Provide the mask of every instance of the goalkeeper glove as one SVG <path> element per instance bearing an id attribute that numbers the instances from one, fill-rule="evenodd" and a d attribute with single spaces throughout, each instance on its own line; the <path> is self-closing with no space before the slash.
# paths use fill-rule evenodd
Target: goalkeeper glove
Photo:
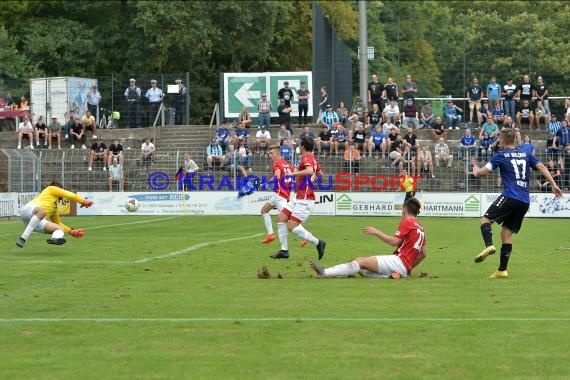
<path id="1" fill-rule="evenodd" d="M 85 232 L 84 229 L 71 229 L 69 233 L 72 236 L 76 238 L 80 238 L 84 236 Z"/>
<path id="2" fill-rule="evenodd" d="M 92 206 L 93 205 L 93 201 L 86 199 L 81 203 L 81 208 L 88 208 Z"/>

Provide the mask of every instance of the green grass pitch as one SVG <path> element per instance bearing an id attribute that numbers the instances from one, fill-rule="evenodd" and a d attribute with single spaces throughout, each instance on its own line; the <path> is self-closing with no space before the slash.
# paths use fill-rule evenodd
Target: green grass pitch
<path id="1" fill-rule="evenodd" d="M 64 217 L 68 225 L 87 229 L 84 239 L 70 238 L 64 247 L 45 244 L 46 235 L 33 234 L 22 250 L 14 245 L 24 226 L 19 220 L 0 220 L 0 379 L 464 379 L 567 379 L 570 372 L 570 239 L 568 220 L 525 219 L 521 233 L 515 237 L 509 268 L 510 279 L 487 279 L 498 265 L 498 253 L 477 265 L 472 260 L 483 247 L 477 219 L 419 218 L 426 229 L 428 256 L 411 278 L 395 280 L 351 279 L 315 279 L 307 263 L 317 255 L 314 246 L 299 248 L 299 240 L 290 234 L 290 260 L 274 261 L 267 256 L 279 249 L 277 240 L 268 246 L 260 244 L 264 230 L 261 217 L 171 216 Z M 328 267 L 361 256 L 390 253 L 389 247 L 376 238 L 362 234 L 363 226 L 372 225 L 393 234 L 398 218 L 312 217 L 305 227 L 329 243 L 322 263 Z M 262 280 L 257 275 L 265 265 L 271 278 Z M 494 226 L 495 245 L 500 246 L 499 228 Z"/>

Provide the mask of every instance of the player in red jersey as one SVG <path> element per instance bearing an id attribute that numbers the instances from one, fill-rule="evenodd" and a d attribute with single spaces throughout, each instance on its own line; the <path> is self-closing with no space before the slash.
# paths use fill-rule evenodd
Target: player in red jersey
<path id="1" fill-rule="evenodd" d="M 290 200 L 280 213 L 277 220 L 278 235 L 281 243 L 281 249 L 270 257 L 276 259 L 285 259 L 289 258 L 288 247 L 288 232 L 290 231 L 304 240 L 308 241 L 316 246 L 319 260 L 323 257 L 326 245 L 326 242 L 317 238 L 304 228 L 301 224 L 309 218 L 315 203 L 315 195 L 313 181 L 321 171 L 320 166 L 312 153 L 314 146 L 314 141 L 310 138 L 304 137 L 300 142 L 301 159 L 297 170 L 290 174 L 296 178 L 296 194 L 295 199 Z"/>
<path id="2" fill-rule="evenodd" d="M 421 206 L 420 202 L 415 198 L 410 198 L 404 203 L 401 222 L 393 237 L 373 227 L 366 227 L 362 230 L 367 234 L 374 235 L 386 243 L 397 248 L 391 255 L 360 257 L 351 262 L 327 268 L 322 268 L 313 261 L 309 262 L 312 268 L 320 277 L 328 277 L 347 276 L 358 273 L 366 277 L 379 278 L 395 278 L 406 277 L 411 274 L 412 269 L 418 265 L 426 256 L 426 242 L 424 229 L 417 219 Z"/>
<path id="3" fill-rule="evenodd" d="M 281 157 L 280 146 L 278 145 L 273 145 L 268 148 L 268 154 L 273 162 L 273 166 L 272 171 L 274 176 L 273 179 L 273 193 L 271 198 L 261 207 L 261 215 L 264 221 L 267 234 L 261 243 L 268 244 L 276 239 L 273 230 L 271 218 L 269 213 L 272 209 L 276 209 L 280 212 L 289 200 L 292 187 L 292 178 L 291 174 L 294 170 L 294 168 L 291 164 Z"/>

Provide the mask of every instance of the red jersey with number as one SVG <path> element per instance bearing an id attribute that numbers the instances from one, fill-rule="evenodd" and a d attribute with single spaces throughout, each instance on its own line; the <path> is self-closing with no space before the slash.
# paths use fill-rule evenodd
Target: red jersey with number
<path id="1" fill-rule="evenodd" d="M 407 269 L 411 271 L 418 256 L 426 242 L 424 228 L 418 222 L 416 218 L 411 217 L 402 220 L 393 236 L 402 240 L 401 242 L 394 252 L 394 254 L 398 255 Z"/>
<path id="2" fill-rule="evenodd" d="M 275 179 L 276 183 L 274 187 L 274 192 L 288 201 L 290 197 L 290 193 L 292 189 L 293 178 L 290 174 L 294 171 L 294 167 L 288 162 L 285 159 L 281 158 L 274 161 L 273 164 L 272 171 L 275 176 L 277 176 L 277 171 L 279 171 L 279 176 Z"/>
<path id="3" fill-rule="evenodd" d="M 315 200 L 314 184 L 311 179 L 312 175 L 306 175 L 308 176 L 297 177 L 296 182 L 296 199 L 301 200 Z M 302 156 L 297 170 L 301 171 L 309 167 L 313 168 L 313 174 L 317 174 L 316 173 L 319 167 L 319 165 L 316 159 L 313 154 L 309 153 L 303 156 Z"/>

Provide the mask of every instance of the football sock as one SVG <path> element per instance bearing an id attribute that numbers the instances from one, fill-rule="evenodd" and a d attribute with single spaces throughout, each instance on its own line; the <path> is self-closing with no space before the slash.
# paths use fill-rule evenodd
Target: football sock
<path id="1" fill-rule="evenodd" d="M 318 239 L 308 231 L 301 225 L 297 225 L 292 231 L 293 233 L 302 239 L 310 242 L 315 245 L 317 245 L 319 241 L 319 239 Z"/>
<path id="2" fill-rule="evenodd" d="M 54 239 L 60 239 L 64 237 L 64 231 L 58 229 L 53 232 L 51 238 Z"/>
<path id="3" fill-rule="evenodd" d="M 329 277 L 340 276 L 346 276 L 357 273 L 360 269 L 359 265 L 356 261 L 352 261 L 352 262 L 341 264 L 328 268 L 324 269 L 325 276 Z"/>
<path id="4" fill-rule="evenodd" d="M 267 213 L 263 213 L 261 214 L 264 221 L 265 227 L 268 235 L 269 234 L 273 234 L 273 230 L 271 218 L 269 214 Z"/>
<path id="5" fill-rule="evenodd" d="M 361 273 L 363 277 L 372 278 L 388 278 L 391 276 L 387 275 L 383 275 L 375 272 L 370 271 L 365 269 L 366 270 L 361 271 Z"/>
<path id="6" fill-rule="evenodd" d="M 285 223 L 280 223 L 278 222 L 277 224 L 278 236 L 281 243 L 281 250 L 288 251 L 288 235 L 287 224 Z"/>
<path id="7" fill-rule="evenodd" d="M 500 271 L 504 271 L 507 269 L 508 263 L 512 249 L 512 244 L 503 244 L 501 248 L 500 257 L 500 264 L 498 270 Z"/>
<path id="8" fill-rule="evenodd" d="M 21 236 L 24 240 L 27 240 L 30 236 L 39 223 L 40 223 L 41 219 L 35 215 L 33 215 L 30 220 L 23 233 Z"/>
<path id="9" fill-rule="evenodd" d="M 492 231 L 491 224 L 489 223 L 485 223 L 480 226 L 482 236 L 486 247 L 493 245 L 492 236 Z"/>

